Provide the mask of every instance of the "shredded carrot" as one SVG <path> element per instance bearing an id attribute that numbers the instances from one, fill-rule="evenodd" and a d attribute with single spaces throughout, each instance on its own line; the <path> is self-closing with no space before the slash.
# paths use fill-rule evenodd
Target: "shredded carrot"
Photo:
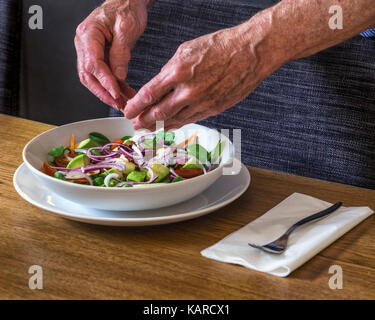
<path id="1" fill-rule="evenodd" d="M 71 157 L 74 157 L 75 155 L 74 148 L 75 150 L 75 142 L 74 144 L 75 137 L 73 133 L 70 140 L 70 146 L 71 154 L 70 152 Z"/>
<path id="2" fill-rule="evenodd" d="M 189 138 L 182 142 L 183 143 L 178 144 L 178 146 L 185 146 L 189 144 L 189 142 L 190 142 L 197 138 L 197 135 L 196 134 L 192 134 Z"/>
<path id="3" fill-rule="evenodd" d="M 117 143 L 121 143 L 122 145 L 123 141 L 121 139 L 117 139 L 112 142 Z M 111 148 L 112 150 L 118 147 L 117 145 L 112 145 Z"/>

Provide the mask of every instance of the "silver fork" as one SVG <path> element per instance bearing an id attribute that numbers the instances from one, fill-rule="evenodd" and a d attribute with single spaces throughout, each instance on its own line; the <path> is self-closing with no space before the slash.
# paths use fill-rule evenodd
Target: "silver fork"
<path id="1" fill-rule="evenodd" d="M 307 217 L 299 221 L 289 228 L 282 236 L 275 240 L 265 245 L 261 246 L 249 243 L 250 246 L 267 252 L 276 254 L 280 254 L 286 250 L 289 236 L 296 228 L 314 220 L 321 218 L 330 214 L 339 208 L 342 204 L 341 202 L 337 202 L 337 203 L 328 208 L 324 210 Z"/>

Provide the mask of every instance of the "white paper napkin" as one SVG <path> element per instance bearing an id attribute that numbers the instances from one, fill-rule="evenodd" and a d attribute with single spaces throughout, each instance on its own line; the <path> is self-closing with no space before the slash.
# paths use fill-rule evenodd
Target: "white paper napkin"
<path id="1" fill-rule="evenodd" d="M 269 253 L 250 247 L 247 243 L 253 243 L 259 245 L 264 245 L 278 238 L 291 226 L 298 221 L 304 218 L 327 208 L 332 204 L 304 194 L 294 193 L 262 216 L 226 237 L 212 246 L 202 251 L 202 255 L 209 258 L 224 262 L 238 264 L 248 268 L 272 274 L 281 277 L 286 277 L 292 272 L 373 213 L 369 207 L 341 207 L 336 211 L 320 220 L 312 222 L 298 228 L 290 235 L 287 250 L 279 255 Z"/>

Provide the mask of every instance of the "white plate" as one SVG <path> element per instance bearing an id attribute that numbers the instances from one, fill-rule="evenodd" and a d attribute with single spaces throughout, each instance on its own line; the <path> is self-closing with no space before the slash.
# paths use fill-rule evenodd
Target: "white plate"
<path id="1" fill-rule="evenodd" d="M 52 192 L 36 179 L 24 163 L 15 172 L 13 180 L 14 185 L 18 193 L 26 200 L 32 204 L 40 208 L 62 216 L 69 219 L 94 224 L 118 226 L 141 226 L 163 224 L 171 223 L 195 218 L 209 213 L 229 204 L 238 198 L 247 190 L 251 179 L 248 169 L 241 163 L 241 170 L 238 174 L 230 175 L 222 175 L 214 184 L 199 195 L 191 199 L 175 205 L 158 209 L 150 210 L 132 211 L 111 211 L 96 209 L 78 205 Z M 237 159 L 233 161 L 240 163 Z"/>
<path id="2" fill-rule="evenodd" d="M 199 142 L 206 150 L 211 151 L 221 139 L 223 146 L 219 166 L 203 175 L 174 184 L 151 185 L 143 188 L 107 188 L 71 183 L 49 176 L 42 172 L 43 162 L 51 159 L 47 154 L 53 148 L 60 145 L 69 145 L 69 138 L 73 133 L 77 142 L 87 138 L 89 133 L 98 130 L 112 141 L 126 134 L 132 136 L 142 134 L 134 132 L 131 121 L 123 117 L 115 117 L 80 121 L 60 126 L 44 132 L 30 140 L 24 148 L 23 153 L 23 160 L 37 180 L 41 181 L 46 188 L 69 200 L 88 207 L 99 209 L 124 211 L 150 210 L 173 205 L 192 198 L 200 194 L 217 180 L 232 161 L 233 145 L 226 135 L 210 128 L 195 124 L 188 124 L 175 131 L 175 142 L 178 143 L 183 141 L 194 133 L 198 136 Z"/>

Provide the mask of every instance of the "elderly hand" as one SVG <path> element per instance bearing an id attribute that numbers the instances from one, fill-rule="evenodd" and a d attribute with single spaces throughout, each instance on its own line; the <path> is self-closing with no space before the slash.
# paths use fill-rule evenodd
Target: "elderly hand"
<path id="1" fill-rule="evenodd" d="M 147 0 L 108 0 L 92 12 L 78 27 L 76 32 L 75 43 L 77 54 L 77 62 L 78 72 L 81 83 L 87 87 L 92 93 L 105 103 L 117 109 L 123 109 L 128 99 L 134 96 L 135 91 L 127 85 L 124 81 L 127 75 L 128 65 L 130 57 L 130 51 L 139 37 L 143 32 L 145 28 L 147 20 Z"/>
<path id="2" fill-rule="evenodd" d="M 155 130 L 155 122 L 163 120 L 165 129 L 179 128 L 185 124 L 197 121 L 220 113 L 242 100 L 256 88 L 262 80 L 278 67 L 273 61 L 263 62 L 271 55 L 261 56 L 264 50 L 262 46 L 263 40 L 260 29 L 253 25 L 243 24 L 236 27 L 215 32 L 184 43 L 180 46 L 175 54 L 163 68 L 160 73 L 144 86 L 140 90 L 127 104 L 124 113 L 126 117 L 133 120 L 134 129 L 145 128 L 151 130 Z"/>

